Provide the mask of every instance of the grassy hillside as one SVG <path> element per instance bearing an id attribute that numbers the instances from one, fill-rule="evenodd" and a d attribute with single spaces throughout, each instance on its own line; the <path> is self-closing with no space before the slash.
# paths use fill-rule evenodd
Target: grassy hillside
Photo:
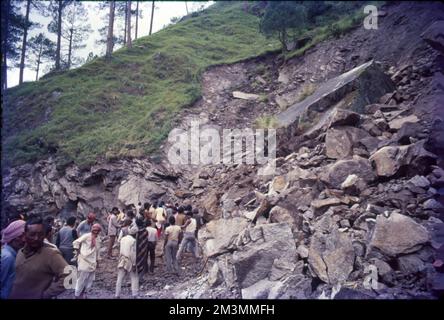
<path id="1" fill-rule="evenodd" d="M 259 17 L 242 11 L 242 3 L 218 3 L 203 12 L 147 37 L 141 38 L 133 42 L 133 48 L 129 50 L 125 48 L 116 51 L 110 61 L 99 58 L 77 69 L 46 77 L 37 82 L 27 83 L 7 91 L 7 103 L 3 110 L 2 165 L 14 165 L 37 160 L 51 154 L 56 155 L 60 165 L 73 161 L 82 166 L 91 164 L 98 159 L 148 155 L 153 154 L 172 128 L 172 124 L 182 108 L 190 105 L 200 97 L 200 76 L 207 67 L 217 64 L 230 63 L 279 49 L 277 40 L 265 39 L 258 31 Z"/>

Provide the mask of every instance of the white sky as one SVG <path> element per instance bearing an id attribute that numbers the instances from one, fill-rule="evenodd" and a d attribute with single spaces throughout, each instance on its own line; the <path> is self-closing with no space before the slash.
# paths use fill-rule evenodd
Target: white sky
<path id="1" fill-rule="evenodd" d="M 74 55 L 86 58 L 91 51 L 96 55 L 102 55 L 105 50 L 105 44 L 99 46 L 95 43 L 100 37 L 98 30 L 106 24 L 103 17 L 108 13 L 109 9 L 98 10 L 98 4 L 93 1 L 83 1 L 88 11 L 88 22 L 94 32 L 90 35 L 86 42 L 87 44 L 86 48 L 78 50 Z M 173 17 L 181 17 L 186 15 L 186 7 L 184 1 L 155 1 L 155 7 L 153 29 L 153 33 L 158 31 L 168 24 Z M 151 13 L 152 1 L 139 1 L 139 11 L 142 11 L 142 17 L 138 23 L 138 38 L 148 35 Z M 47 31 L 47 25 L 51 19 L 38 15 L 35 11 L 31 9 L 30 20 L 42 24 L 43 28 L 36 28 L 28 32 L 28 39 L 42 32 L 51 40 L 56 41 L 56 36 Z M 8 83 L 8 87 L 12 87 L 18 85 L 19 73 L 19 68 L 9 68 L 7 77 Z M 187 2 L 189 13 L 196 11 L 200 6 L 205 5 L 206 8 L 213 3 L 213 1 Z M 24 75 L 24 81 L 35 81 L 35 71 L 25 68 Z M 123 32 L 121 29 L 117 30 L 120 23 L 114 25 L 114 32 L 120 34 Z M 44 64 L 40 69 L 39 78 L 46 72 Z M 132 1 L 132 7 L 134 11 L 136 7 L 136 1 Z M 135 24 L 135 16 L 132 16 L 132 23 L 134 27 Z M 23 1 L 23 14 L 26 1 Z M 120 47 L 116 45 L 113 50 L 117 50 Z M 135 28 L 133 27 L 132 32 L 134 37 Z M 64 49 L 62 40 L 62 50 Z"/>

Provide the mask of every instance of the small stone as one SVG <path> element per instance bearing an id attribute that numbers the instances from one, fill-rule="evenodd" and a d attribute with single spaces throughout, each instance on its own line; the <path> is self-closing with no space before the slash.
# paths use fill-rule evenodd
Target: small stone
<path id="1" fill-rule="evenodd" d="M 209 284 L 213 287 L 217 286 L 222 283 L 223 279 L 222 278 L 222 274 L 217 263 L 215 263 L 212 267 L 209 272 L 208 279 Z"/>
<path id="2" fill-rule="evenodd" d="M 357 175 L 353 174 L 347 177 L 341 185 L 341 189 L 345 189 L 354 185 L 355 185 L 358 180 L 359 179 Z"/>
<path id="3" fill-rule="evenodd" d="M 426 201 L 423 204 L 424 209 L 435 210 L 439 210 L 443 208 L 443 205 L 434 199 L 430 199 Z"/>
<path id="4" fill-rule="evenodd" d="M 393 120 L 389 122 L 389 125 L 390 129 L 395 130 L 399 130 L 404 124 L 405 123 L 409 122 L 412 123 L 416 123 L 420 120 L 419 119 L 416 115 L 412 115 L 410 116 L 398 119 Z"/>
<path id="5" fill-rule="evenodd" d="M 299 247 L 298 245 L 297 252 L 302 259 L 304 259 L 308 258 L 309 251 L 307 247 L 303 245 L 300 245 Z"/>
<path id="6" fill-rule="evenodd" d="M 232 93 L 234 98 L 236 98 L 246 100 L 251 100 L 256 101 L 260 100 L 261 97 L 259 95 L 255 94 L 246 93 L 238 91 L 235 91 Z"/>
<path id="7" fill-rule="evenodd" d="M 340 199 L 336 198 L 326 198 L 328 199 L 316 200 L 312 201 L 311 206 L 316 209 L 317 209 L 328 206 L 337 205 L 341 203 Z"/>
<path id="8" fill-rule="evenodd" d="M 403 272 L 407 274 L 419 272 L 423 270 L 424 270 L 425 266 L 422 260 L 416 255 L 405 255 L 407 256 L 402 256 L 398 258 L 398 263 L 399 269 Z"/>
<path id="9" fill-rule="evenodd" d="M 417 187 L 426 188 L 431 185 L 429 181 L 426 177 L 418 175 L 416 175 L 408 181 L 410 183 Z"/>
<path id="10" fill-rule="evenodd" d="M 379 215 L 379 214 L 383 214 L 385 210 L 384 208 L 373 204 L 368 204 L 366 210 L 368 212 L 370 212 Z"/>

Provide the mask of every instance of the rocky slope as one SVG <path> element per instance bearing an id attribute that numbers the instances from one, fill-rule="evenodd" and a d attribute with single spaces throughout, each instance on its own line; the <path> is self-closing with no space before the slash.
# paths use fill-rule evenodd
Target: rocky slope
<path id="1" fill-rule="evenodd" d="M 187 298 L 389 298 L 434 298 L 443 292 L 444 231 L 443 198 L 444 179 L 443 160 L 444 143 L 443 122 L 444 81 L 443 70 L 443 5 L 439 3 L 402 3 L 388 6 L 380 13 L 379 30 L 366 30 L 361 27 L 338 39 L 324 41 L 305 53 L 284 63 L 274 54 L 230 65 L 214 67 L 203 73 L 203 98 L 184 112 L 176 128 L 189 129 L 190 119 L 199 119 L 203 128 L 208 125 L 224 128 L 251 128 L 260 116 L 274 117 L 279 125 L 276 175 L 258 176 L 259 165 L 172 166 L 166 158 L 170 143 L 163 144 L 165 156 L 159 159 L 121 160 L 98 164 L 88 169 L 80 169 L 73 165 L 60 171 L 52 159 L 14 168 L 3 176 L 2 211 L 52 212 L 63 218 L 71 214 L 85 215 L 91 209 L 103 214 L 111 207 L 161 198 L 193 204 L 202 210 L 208 223 L 198 234 L 205 257 L 205 271 L 198 277 L 186 277 L 162 297 Z"/>

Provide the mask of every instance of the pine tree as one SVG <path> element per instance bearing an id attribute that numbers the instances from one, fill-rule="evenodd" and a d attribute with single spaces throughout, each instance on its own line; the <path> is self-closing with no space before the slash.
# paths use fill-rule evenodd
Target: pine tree
<path id="1" fill-rule="evenodd" d="M 126 11 L 126 2 L 116 1 L 100 1 L 99 4 L 99 10 L 102 11 L 106 10 L 106 14 L 102 16 L 103 26 L 98 30 L 101 37 L 94 42 L 98 45 L 104 45 L 102 52 L 102 54 L 108 55 L 107 50 L 110 50 L 111 55 L 116 45 L 124 44 L 124 39 L 126 36 L 126 32 L 123 37 L 118 31 L 122 29 L 121 22 L 125 15 Z M 110 42 L 109 35 L 111 24 L 112 22 L 112 37 Z M 111 10 L 114 15 L 111 20 L 110 16 Z M 114 6 L 114 10 L 110 7 L 113 2 Z"/>
<path id="2" fill-rule="evenodd" d="M 297 2 L 285 1 L 270 1 L 267 5 L 265 12 L 260 22 L 260 32 L 269 37 L 276 35 L 281 43 L 283 52 L 287 50 L 288 41 L 292 34 L 295 35 L 305 25 L 307 18 L 306 8 L 301 4 Z"/>
<path id="3" fill-rule="evenodd" d="M 49 6 L 49 10 L 51 13 L 53 19 L 48 26 L 48 31 L 57 34 L 57 44 L 55 58 L 55 70 L 61 70 L 61 51 L 62 29 L 63 10 L 73 1 L 71 0 L 52 0 Z"/>
<path id="4" fill-rule="evenodd" d="M 106 44 L 106 58 L 110 58 L 113 51 L 114 43 L 114 37 L 113 33 L 114 27 L 115 5 L 115 1 L 110 1 L 109 7 L 110 7 L 109 15 L 108 19 L 108 31 Z"/>
<path id="5" fill-rule="evenodd" d="M 127 25 L 126 30 L 127 34 L 126 41 L 126 46 L 129 48 L 133 47 L 132 46 L 131 33 L 131 6 L 132 2 L 131 1 L 127 1 Z"/>
<path id="6" fill-rule="evenodd" d="M 39 33 L 38 35 L 29 39 L 29 52 L 27 57 L 28 65 L 32 70 L 36 71 L 36 81 L 38 80 L 40 67 L 42 63 L 49 61 L 53 61 L 55 55 L 56 47 L 55 43 L 49 39 L 45 37 L 43 33 Z"/>
<path id="7" fill-rule="evenodd" d="M 17 3 L 10 0 L 1 1 L 1 30 L 2 38 L 1 36 L 2 58 L 2 77 L 1 75 L 2 82 L 1 87 L 3 96 L 5 94 L 4 90 L 7 88 L 7 76 L 8 62 L 12 63 L 12 66 L 16 64 L 20 56 L 21 51 L 19 47 L 23 36 L 23 27 L 25 23 L 25 17 L 20 13 L 20 9 L 17 5 Z"/>
<path id="8" fill-rule="evenodd" d="M 155 5 L 155 1 L 152 1 L 151 15 L 150 26 L 149 31 L 149 35 L 153 34 L 152 33 L 153 21 L 154 15 Z"/>
<path id="9" fill-rule="evenodd" d="M 135 31 L 135 39 L 137 39 L 138 35 L 138 27 L 139 11 L 139 1 L 136 1 L 136 9 L 135 14 L 136 18 Z"/>
<path id="10" fill-rule="evenodd" d="M 29 16 L 32 9 L 36 10 L 38 12 L 43 16 L 47 16 L 47 6 L 45 2 L 32 0 L 27 0 L 25 3 L 26 8 L 25 11 L 25 19 L 23 27 L 23 36 L 21 52 L 21 56 L 19 68 L 19 84 L 23 84 L 23 76 L 25 65 L 25 59 L 26 55 L 27 45 L 28 30 L 29 30 L 35 27 L 41 27 L 41 25 L 37 23 L 30 21 Z"/>
<path id="11" fill-rule="evenodd" d="M 75 1 L 66 6 L 63 15 L 63 19 L 62 38 L 68 42 L 68 47 L 66 55 L 62 58 L 65 69 L 70 69 L 73 64 L 76 65 L 82 61 L 74 55 L 75 50 L 86 47 L 85 40 L 89 37 L 89 33 L 92 31 L 90 25 L 85 23 L 88 21 L 87 12 L 82 2 Z"/>

